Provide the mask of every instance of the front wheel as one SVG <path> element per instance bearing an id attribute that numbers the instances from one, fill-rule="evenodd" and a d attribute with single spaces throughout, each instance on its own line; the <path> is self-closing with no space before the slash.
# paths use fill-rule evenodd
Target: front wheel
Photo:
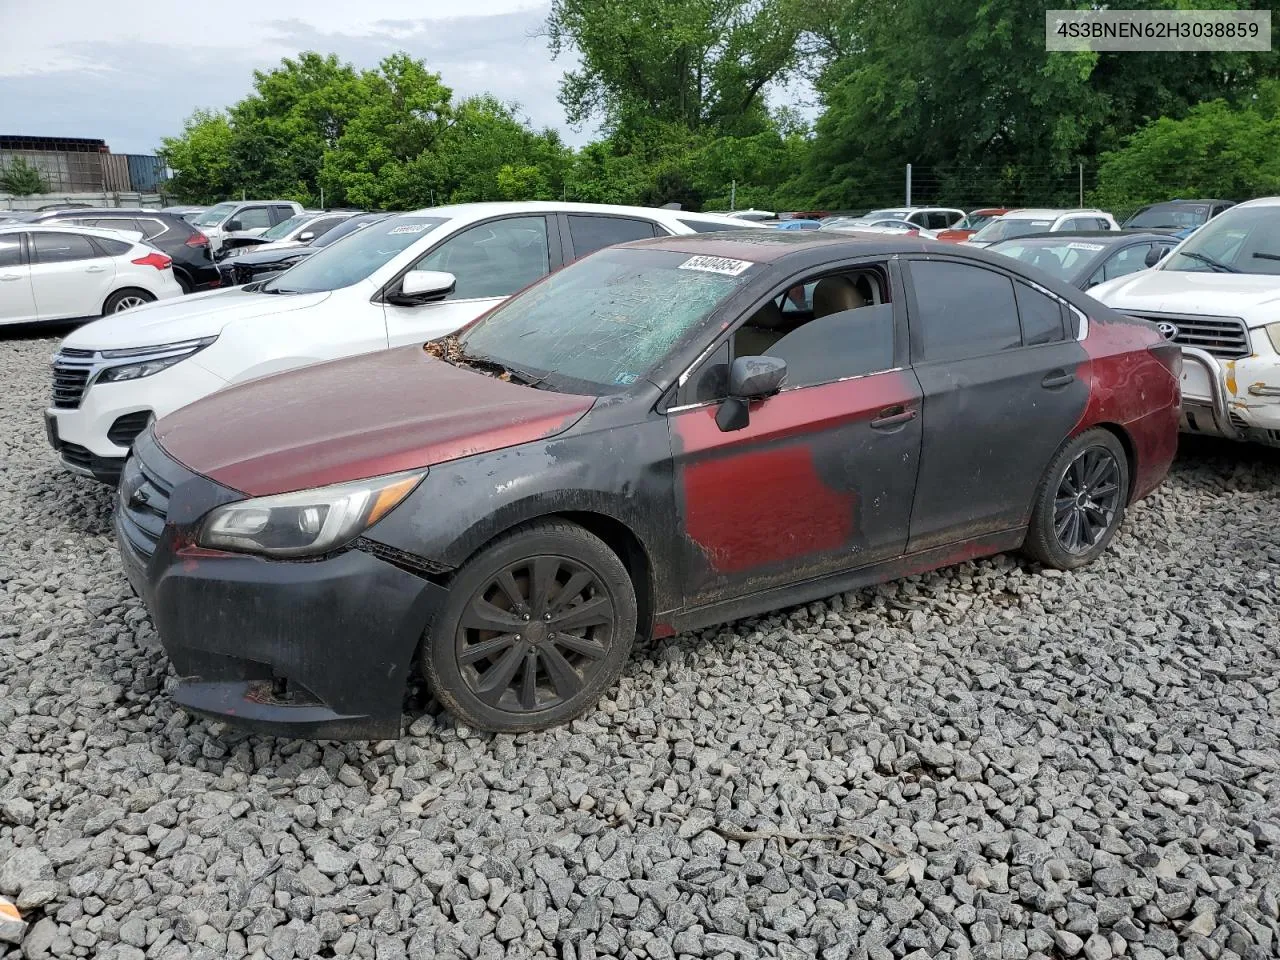
<path id="1" fill-rule="evenodd" d="M 1025 552 L 1046 566 L 1064 570 L 1076 569 L 1093 561 L 1104 551 L 1122 522 L 1128 499 L 1129 483 L 1129 464 L 1125 451 L 1117 438 L 1106 429 L 1094 428 L 1065 443 L 1050 464 L 1037 492 L 1030 524 L 1024 546 Z"/>
<path id="2" fill-rule="evenodd" d="M 452 582 L 448 598 L 424 640 L 423 671 L 436 697 L 459 721 L 478 729 L 513 733 L 547 729 L 585 713 L 615 683 L 629 657 L 637 627 L 637 605 L 634 587 L 622 561 L 603 541 L 578 525 L 562 521 L 541 521 L 520 527 L 493 543 L 465 565 Z"/>
<path id="3" fill-rule="evenodd" d="M 155 296 L 145 290 L 130 288 L 115 292 L 107 298 L 103 310 L 104 316 L 130 309 L 156 300 Z"/>

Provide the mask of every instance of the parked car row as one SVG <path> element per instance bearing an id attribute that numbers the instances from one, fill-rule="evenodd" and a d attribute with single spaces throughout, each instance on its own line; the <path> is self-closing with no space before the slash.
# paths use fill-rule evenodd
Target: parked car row
<path id="1" fill-rule="evenodd" d="M 403 689 L 416 663 L 441 702 L 470 726 L 507 731 L 538 730 L 582 714 L 619 676 L 636 635 L 667 634 L 1018 546 L 1048 565 L 1070 570 L 1100 555 L 1132 502 L 1160 484 L 1176 449 L 1181 354 L 1152 323 L 1110 311 L 1061 277 L 996 252 L 895 234 L 816 229 L 781 231 L 725 217 L 670 210 L 546 203 L 464 205 L 348 219 L 345 234 L 268 279 L 113 314 L 68 335 L 56 357 L 48 437 L 65 465 L 119 485 L 115 525 L 123 561 L 181 678 L 175 696 L 186 708 L 277 733 L 342 738 L 398 735 Z M 223 271 L 273 250 L 224 259 Z"/>

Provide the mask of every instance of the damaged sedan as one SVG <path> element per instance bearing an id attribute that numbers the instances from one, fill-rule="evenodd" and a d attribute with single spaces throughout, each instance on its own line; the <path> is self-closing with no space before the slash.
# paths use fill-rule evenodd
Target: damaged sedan
<path id="1" fill-rule="evenodd" d="M 554 273 L 449 338 L 276 375 L 224 390 L 157 422 L 140 437 L 120 483 L 116 530 L 126 572 L 147 605 L 180 679 L 175 697 L 185 708 L 272 733 L 330 738 L 397 737 L 409 673 L 420 670 L 438 701 L 471 728 L 518 732 L 558 725 L 589 710 L 624 670 L 634 641 L 739 618 L 1018 547 L 1049 567 L 1072 570 L 1100 556 L 1132 503 L 1162 483 L 1177 447 L 1179 352 L 1148 322 L 1114 313 L 1067 285 L 980 250 L 918 240 L 814 231 L 746 231 L 648 240 L 606 249 Z M 445 297 L 454 278 L 429 272 L 414 282 Z"/>

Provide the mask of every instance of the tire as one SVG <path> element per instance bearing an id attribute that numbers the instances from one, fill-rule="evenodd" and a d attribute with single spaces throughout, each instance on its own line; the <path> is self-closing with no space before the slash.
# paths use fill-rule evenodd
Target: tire
<path id="1" fill-rule="evenodd" d="M 455 575 L 445 604 L 423 640 L 422 671 L 435 696 L 459 722 L 476 729 L 512 733 L 543 730 L 566 722 L 589 710 L 618 679 L 630 655 L 637 628 L 637 603 L 634 587 L 622 561 L 603 541 L 578 525 L 565 521 L 538 521 L 518 527 L 482 550 Z"/>
<path id="2" fill-rule="evenodd" d="M 1130 468 L 1127 455 L 1119 440 L 1108 430 L 1095 427 L 1064 443 L 1049 465 L 1037 490 L 1031 519 L 1023 551 L 1045 566 L 1062 570 L 1072 570 L 1092 562 L 1106 549 L 1123 519 L 1129 493 Z"/>
<path id="3" fill-rule="evenodd" d="M 115 292 L 108 297 L 104 304 L 103 311 L 104 316 L 113 314 L 146 303 L 154 302 L 156 297 L 147 291 L 137 288 L 126 288 Z"/>
<path id="4" fill-rule="evenodd" d="M 192 291 L 192 284 L 185 274 L 175 271 L 174 276 L 176 281 L 180 287 L 183 295 L 189 295 Z"/>

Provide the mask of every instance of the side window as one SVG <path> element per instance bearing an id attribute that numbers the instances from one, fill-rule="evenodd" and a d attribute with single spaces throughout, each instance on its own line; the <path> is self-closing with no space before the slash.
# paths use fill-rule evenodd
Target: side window
<path id="1" fill-rule="evenodd" d="M 21 236 L 17 234 L 0 235 L 0 269 L 20 266 L 22 262 L 21 247 Z"/>
<path id="2" fill-rule="evenodd" d="M 549 249 L 545 217 L 512 217 L 478 225 L 461 232 L 446 240 L 416 263 L 414 269 L 442 271 L 454 274 L 458 286 L 449 299 L 471 299 L 509 296 L 549 273 Z"/>
<path id="3" fill-rule="evenodd" d="M 1095 218 L 1095 221 L 1099 230 L 1111 230 L 1112 228 L 1109 221 L 1103 218 Z"/>
<path id="4" fill-rule="evenodd" d="M 138 227 L 143 233 L 144 239 L 148 241 L 158 237 L 169 230 L 168 224 L 160 220 L 145 217 L 137 219 Z"/>
<path id="5" fill-rule="evenodd" d="M 918 211 L 910 214 L 904 218 L 906 222 L 913 224 L 918 227 L 927 227 L 928 214 L 923 211 Z"/>
<path id="6" fill-rule="evenodd" d="M 955 360 L 989 355 L 1021 345 L 1021 334 L 1011 278 L 993 271 L 961 263 L 919 260 L 909 263 L 917 310 L 912 321 L 921 356 L 914 358 L 919 361 Z"/>
<path id="7" fill-rule="evenodd" d="M 31 234 L 34 251 L 34 262 L 40 264 L 49 264 L 79 261 L 92 259 L 102 256 L 86 237 L 80 235 L 67 233 L 36 232 Z"/>
<path id="8" fill-rule="evenodd" d="M 284 205 L 276 205 L 272 207 L 272 225 L 282 222 L 296 215 L 296 213 L 292 207 Z"/>
<path id="9" fill-rule="evenodd" d="M 143 233 L 145 237 L 145 229 L 136 219 L 119 217 L 104 217 L 96 220 L 92 225 L 100 228 Z"/>
<path id="10" fill-rule="evenodd" d="M 1018 311 L 1021 322 L 1024 345 L 1030 346 L 1056 342 L 1064 339 L 1063 307 L 1058 301 L 1043 294 L 1024 283 L 1015 282 L 1015 292 Z"/>
<path id="11" fill-rule="evenodd" d="M 121 240 L 110 239 L 103 237 L 94 237 L 94 243 L 102 249 L 109 257 L 121 256 L 129 252 L 132 248 L 131 244 Z"/>
<path id="12" fill-rule="evenodd" d="M 342 217 L 334 217 L 332 218 L 325 218 L 317 220 L 306 226 L 302 232 L 311 232 L 317 238 L 346 220 Z"/>
<path id="13" fill-rule="evenodd" d="M 633 240 L 651 238 L 655 235 L 653 224 L 648 221 L 618 217 L 568 215 L 570 235 L 575 256 L 580 258 L 605 247 Z"/>
<path id="14" fill-rule="evenodd" d="M 273 225 L 271 220 L 270 209 L 266 207 L 250 207 L 240 211 L 234 218 L 240 221 L 241 230 L 264 229 Z"/>
<path id="15" fill-rule="evenodd" d="M 937 211 L 929 214 L 927 228 L 937 230 L 947 229 L 950 225 L 951 221 L 951 215 L 944 211 Z"/>
<path id="16" fill-rule="evenodd" d="M 723 399 L 727 395 L 728 379 L 728 371 L 730 362 L 729 343 L 725 342 L 709 355 L 697 368 L 680 389 L 675 405 L 680 406 Z"/>
<path id="17" fill-rule="evenodd" d="M 767 355 L 787 361 L 786 389 L 815 385 L 843 378 L 870 374 L 894 368 L 894 308 L 890 301 L 887 269 L 869 266 L 801 283 L 760 307 L 734 334 L 734 356 Z M 808 299 L 808 309 L 788 312 L 784 306 L 794 295 Z"/>
<path id="18" fill-rule="evenodd" d="M 1111 280 L 1146 268 L 1145 258 L 1152 245 L 1149 244 L 1139 244 L 1124 248 L 1112 255 L 1104 262 L 1102 271 L 1104 280 Z"/>
<path id="19" fill-rule="evenodd" d="M 1213 209 L 1212 216 L 1216 216 L 1224 211 L 1231 206 L 1228 204 L 1220 204 L 1214 206 Z"/>

